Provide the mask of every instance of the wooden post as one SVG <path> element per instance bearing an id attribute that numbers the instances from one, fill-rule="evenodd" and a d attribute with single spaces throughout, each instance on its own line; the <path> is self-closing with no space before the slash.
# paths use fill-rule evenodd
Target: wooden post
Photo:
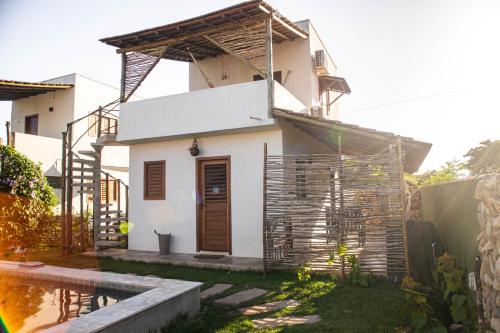
<path id="1" fill-rule="evenodd" d="M 272 35 L 272 17 L 268 17 L 265 21 L 266 35 L 266 58 L 267 66 L 266 70 L 267 74 L 268 102 L 268 117 L 273 119 L 274 97 L 274 89 L 273 66 L 273 49 L 272 40 L 273 42 Z"/>
<path id="2" fill-rule="evenodd" d="M 66 205 L 66 189 L 67 185 L 66 181 L 67 151 L 67 132 L 62 132 L 62 148 L 61 185 L 62 185 L 61 192 L 61 221 L 60 225 L 61 229 L 61 237 L 62 255 L 66 255 L 66 217 L 65 213 Z"/>
<path id="3" fill-rule="evenodd" d="M 267 230 L 267 223 L 266 218 L 267 220 L 266 204 L 267 196 L 266 192 L 267 182 L 267 143 L 264 143 L 264 147 L 263 170 L 263 230 L 262 228 L 263 236 L 263 266 L 264 274 L 268 273 L 267 272 L 267 246 L 266 242 L 267 236 L 266 234 Z"/>
<path id="4" fill-rule="evenodd" d="M 405 263 L 405 267 L 406 277 L 410 277 L 410 272 L 408 251 L 407 230 L 406 205 L 405 184 L 404 175 L 403 156 L 401 138 L 400 136 L 397 136 L 396 142 L 398 165 L 400 177 L 400 183 L 401 201 L 402 207 L 403 239 Z"/>
<path id="5" fill-rule="evenodd" d="M 129 215 L 129 186 L 127 185 L 125 185 L 125 213 L 128 221 Z"/>
<path id="6" fill-rule="evenodd" d="M 126 75 L 126 69 L 127 57 L 126 53 L 123 53 L 121 54 L 122 58 L 121 77 L 120 92 L 120 102 L 123 103 L 125 102 L 125 95 Z"/>
<path id="7" fill-rule="evenodd" d="M 340 238 L 341 242 L 346 248 L 345 241 L 345 235 L 344 206 L 343 175 L 343 171 L 342 148 L 342 138 L 340 134 L 337 135 L 337 140 L 339 168 L 339 213 L 338 215 L 340 228 Z M 341 265 L 342 276 L 344 280 L 346 278 L 345 265 L 345 254 L 341 258 Z"/>
<path id="8" fill-rule="evenodd" d="M 6 139 L 7 145 L 10 145 L 11 141 L 10 143 L 11 136 L 10 129 L 10 123 L 11 125 L 10 121 L 6 121 L 5 125 L 6 127 Z"/>
<path id="9" fill-rule="evenodd" d="M 100 179 L 101 175 L 101 154 L 102 146 L 94 146 L 95 154 L 96 152 L 95 163 L 93 169 L 93 180 L 94 184 L 93 195 L 93 229 L 94 245 L 94 249 L 97 250 L 98 248 L 98 236 L 100 232 L 101 216 L 101 183 Z"/>
<path id="10" fill-rule="evenodd" d="M 84 219 L 83 206 L 84 202 L 83 195 L 84 188 L 81 184 L 80 188 L 80 192 L 79 196 L 80 202 L 80 249 L 83 252 L 85 250 L 85 246 L 84 241 L 85 243 L 84 230 Z M 83 162 L 80 166 L 82 169 L 81 174 L 80 172 L 81 177 L 80 182 L 83 183 L 84 180 L 83 175 L 84 177 L 83 167 L 84 169 L 84 165 Z"/>
<path id="11" fill-rule="evenodd" d="M 67 185 L 66 192 L 66 239 L 66 255 L 70 255 L 72 248 L 72 236 L 73 214 L 72 210 L 73 188 L 73 179 L 72 172 L 73 164 L 72 141 L 72 125 L 70 124 L 67 128 L 67 176 L 66 181 Z"/>
<path id="12" fill-rule="evenodd" d="M 98 113 L 97 134 L 98 139 L 101 135 L 102 127 L 102 108 L 103 107 L 99 106 Z"/>

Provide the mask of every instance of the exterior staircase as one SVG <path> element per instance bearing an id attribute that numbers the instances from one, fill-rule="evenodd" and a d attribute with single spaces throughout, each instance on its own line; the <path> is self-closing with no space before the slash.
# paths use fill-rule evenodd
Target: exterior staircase
<path id="1" fill-rule="evenodd" d="M 123 225 L 128 219 L 126 211 L 121 210 L 120 203 L 115 204 L 109 203 L 109 197 L 107 194 L 102 200 L 101 179 L 105 178 L 108 185 L 108 179 L 113 176 L 101 171 L 100 160 L 101 151 L 104 145 L 97 143 L 92 145 L 94 150 L 78 151 L 71 160 L 71 170 L 69 173 L 72 179 L 72 187 L 77 189 L 77 193 L 87 195 L 92 195 L 93 201 L 93 214 L 94 244 L 94 248 L 121 247 L 127 239 L 126 227 Z M 80 158 L 81 154 L 86 158 Z M 119 185 L 118 191 L 121 190 Z"/>
<path id="2" fill-rule="evenodd" d="M 89 194 L 92 198 L 92 208 L 93 244 L 95 250 L 112 247 L 126 247 L 128 228 L 126 223 L 128 219 L 128 185 L 106 172 L 102 171 L 101 164 L 101 156 L 103 147 L 117 145 L 116 137 L 118 118 L 110 113 L 118 107 L 120 100 L 118 99 L 101 107 L 85 116 L 67 124 L 67 130 L 63 133 L 62 173 L 63 177 L 62 196 L 62 213 L 61 234 L 64 255 L 70 253 L 73 241 L 72 232 L 74 223 L 73 212 L 73 195 L 78 194 L 80 201 L 80 246 L 83 251 L 87 243 L 84 236 L 85 231 L 83 205 Z M 77 143 L 92 129 L 97 136 L 95 143 L 91 144 L 92 149 L 75 152 Z M 90 127 L 73 142 L 73 126 L 80 121 L 87 121 L 92 115 L 96 120 Z M 113 117 L 115 125 L 111 128 L 110 124 Z M 111 193 L 113 193 L 113 202 L 109 202 Z M 101 188 L 103 180 L 106 188 Z M 113 184 L 113 192 L 108 189 Z M 122 188 L 125 195 L 123 199 Z"/>

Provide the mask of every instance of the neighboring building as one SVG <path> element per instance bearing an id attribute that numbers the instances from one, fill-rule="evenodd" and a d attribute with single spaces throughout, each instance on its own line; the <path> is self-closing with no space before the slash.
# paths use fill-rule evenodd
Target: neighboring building
<path id="1" fill-rule="evenodd" d="M 71 74 L 41 82 L 25 82 L 0 80 L 0 100 L 12 100 L 12 106 L 9 137 L 8 141 L 19 151 L 35 162 L 41 164 L 42 171 L 54 188 L 61 203 L 62 149 L 62 132 L 67 131 L 67 124 L 76 121 L 72 129 L 73 152 L 93 150 L 91 144 L 96 141 L 97 135 L 96 116 L 87 116 L 100 105 L 105 105 L 119 97 L 119 89 L 78 74 Z M 128 147 L 124 146 L 118 147 L 106 147 L 102 159 L 102 166 L 103 198 L 107 194 L 111 203 L 115 203 L 118 196 L 118 181 L 112 178 L 120 179 L 128 185 Z M 117 133 L 117 111 L 105 116 L 101 133 Z M 79 211 L 80 205 L 78 189 L 73 190 L 73 205 L 75 213 Z M 92 209 L 92 197 L 91 193 L 86 193 L 82 209 Z M 105 184 L 105 173 L 109 174 L 107 188 Z"/>
<path id="2" fill-rule="evenodd" d="M 130 197 L 129 220 L 133 225 L 129 234 L 128 248 L 132 250 L 158 251 L 155 231 L 172 234 L 171 251 L 179 253 L 218 252 L 243 257 L 263 257 L 263 186 L 264 144 L 269 155 L 314 154 L 338 154 L 342 138 L 342 154 L 377 154 L 388 150 L 388 145 L 396 140 L 396 135 L 345 124 L 338 121 L 338 97 L 351 92 L 345 79 L 337 76 L 337 67 L 309 20 L 293 23 L 262 1 L 250 1 L 198 17 L 160 27 L 102 39 L 104 43 L 117 47 L 122 55 L 122 101 L 117 142 L 130 146 Z M 127 98 L 140 84 L 160 59 L 189 62 L 189 92 L 127 103 Z M 403 137 L 406 171 L 417 171 L 431 145 Z M 188 149 L 197 144 L 199 155 L 193 157 Z"/>

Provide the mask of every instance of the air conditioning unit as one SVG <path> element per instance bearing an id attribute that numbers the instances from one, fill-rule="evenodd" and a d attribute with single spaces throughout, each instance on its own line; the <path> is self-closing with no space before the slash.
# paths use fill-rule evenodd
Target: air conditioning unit
<path id="1" fill-rule="evenodd" d="M 321 106 L 312 106 L 310 110 L 310 115 L 315 117 L 322 118 L 323 118 L 323 107 Z"/>
<path id="2" fill-rule="evenodd" d="M 315 51 L 314 62 L 315 70 L 320 74 L 328 74 L 328 72 L 326 54 L 325 50 L 317 50 Z"/>

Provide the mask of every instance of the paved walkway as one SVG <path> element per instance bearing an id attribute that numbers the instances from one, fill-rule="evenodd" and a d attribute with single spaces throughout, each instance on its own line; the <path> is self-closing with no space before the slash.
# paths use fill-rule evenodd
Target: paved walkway
<path id="1" fill-rule="evenodd" d="M 236 271 L 263 271 L 263 261 L 259 258 L 254 258 L 227 256 L 219 259 L 208 259 L 194 258 L 194 254 L 180 254 L 174 253 L 167 255 L 161 255 L 157 252 L 138 251 L 123 249 L 105 249 L 107 250 L 85 252 L 84 255 L 88 256 L 103 257 L 110 257 L 114 259 L 122 260 L 135 261 L 147 263 L 154 263 L 201 268 L 224 269 Z"/>

